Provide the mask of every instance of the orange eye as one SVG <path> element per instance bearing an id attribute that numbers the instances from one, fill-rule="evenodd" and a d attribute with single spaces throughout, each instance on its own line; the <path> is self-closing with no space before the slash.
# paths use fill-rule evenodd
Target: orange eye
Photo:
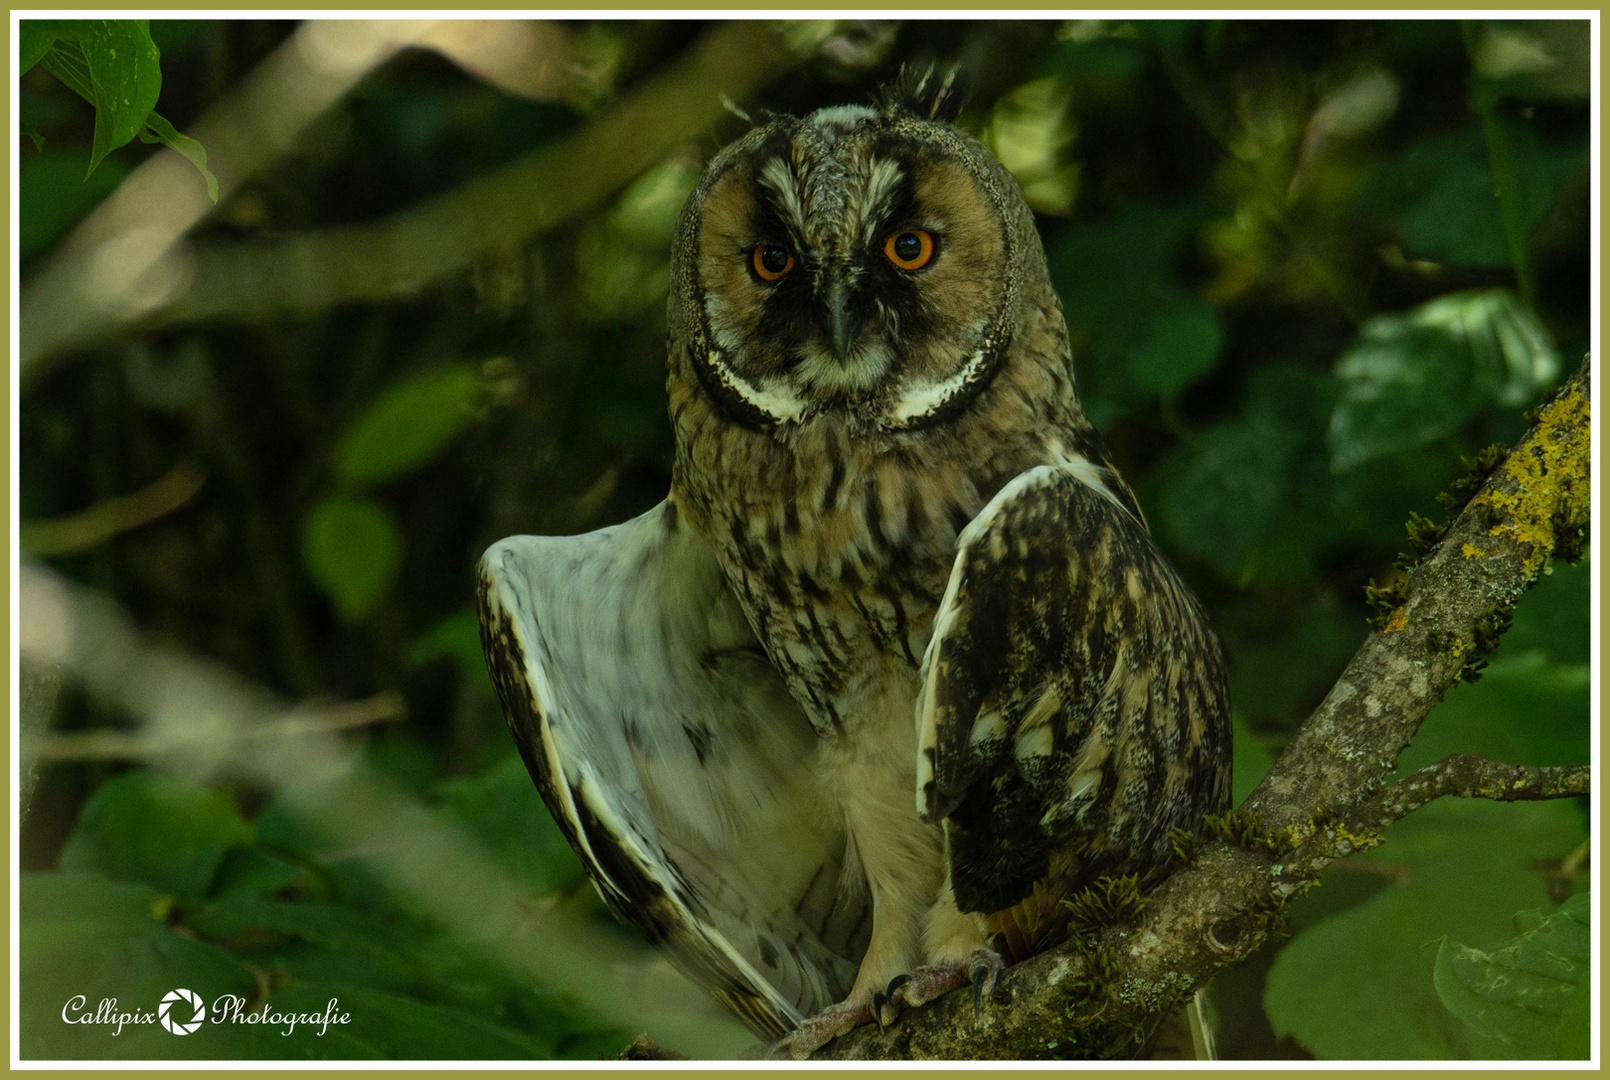
<path id="1" fill-rule="evenodd" d="M 884 246 L 884 252 L 893 264 L 902 270 L 913 271 L 921 269 L 931 262 L 935 249 L 934 238 L 925 230 L 906 230 L 890 235 Z"/>
<path id="2" fill-rule="evenodd" d="M 778 281 L 795 267 L 795 258 L 786 248 L 772 244 L 759 244 L 751 252 L 751 266 L 758 279 L 769 283 Z"/>

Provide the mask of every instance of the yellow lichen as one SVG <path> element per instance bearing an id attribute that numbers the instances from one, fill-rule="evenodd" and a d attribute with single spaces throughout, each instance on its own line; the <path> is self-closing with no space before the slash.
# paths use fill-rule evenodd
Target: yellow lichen
<path id="1" fill-rule="evenodd" d="M 1487 553 L 1467 542 L 1462 545 L 1462 554 L 1465 559 L 1470 559 L 1482 557 Z"/>
<path id="2" fill-rule="evenodd" d="M 1537 577 L 1553 553 L 1560 530 L 1584 528 L 1589 515 L 1589 401 L 1576 385 L 1540 411 L 1532 439 L 1505 460 L 1501 470 L 1516 486 L 1512 493 L 1489 488 L 1471 502 L 1490 505 L 1496 519 L 1488 533 L 1523 546 L 1524 567 L 1528 580 Z"/>
<path id="3" fill-rule="evenodd" d="M 1382 627 L 1382 634 L 1388 634 L 1398 632 L 1404 629 L 1407 624 L 1406 607 L 1397 607 Z"/>
<path id="4" fill-rule="evenodd" d="M 1350 830 L 1341 822 L 1337 822 L 1332 829 L 1335 840 L 1341 844 L 1345 845 L 1353 851 L 1362 851 L 1379 846 L 1382 842 L 1382 837 L 1377 833 L 1368 831 L 1363 833 L 1355 833 Z"/>

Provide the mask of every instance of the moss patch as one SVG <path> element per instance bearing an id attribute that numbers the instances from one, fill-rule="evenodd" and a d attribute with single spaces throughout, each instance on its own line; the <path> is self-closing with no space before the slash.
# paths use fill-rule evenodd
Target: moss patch
<path id="1" fill-rule="evenodd" d="M 1070 911 L 1070 929 L 1076 934 L 1091 935 L 1113 926 L 1134 924 L 1147 904 L 1147 900 L 1140 892 L 1136 875 L 1121 877 L 1102 877 L 1063 904 Z"/>
<path id="2" fill-rule="evenodd" d="M 1261 813 L 1235 809 L 1220 815 L 1210 815 L 1204 818 L 1204 831 L 1216 838 L 1250 853 L 1257 854 L 1273 859 L 1278 859 L 1290 849 L 1290 838 L 1286 836 L 1275 836 L 1266 831 Z"/>

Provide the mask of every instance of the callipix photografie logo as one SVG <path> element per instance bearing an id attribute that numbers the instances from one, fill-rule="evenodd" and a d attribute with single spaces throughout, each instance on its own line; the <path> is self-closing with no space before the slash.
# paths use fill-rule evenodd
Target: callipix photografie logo
<path id="1" fill-rule="evenodd" d="M 349 1024 L 352 1016 L 341 1009 L 337 998 L 331 998 L 322 1012 L 291 1012 L 275 1009 L 269 1001 L 248 1009 L 248 999 L 232 994 L 219 995 L 209 1006 L 197 992 L 181 987 L 167 993 L 154 1010 L 121 1006 L 117 998 L 103 998 L 91 1009 L 86 995 L 76 994 L 63 1005 L 60 1018 L 67 1024 L 109 1026 L 114 1037 L 130 1026 L 158 1024 L 175 1036 L 191 1036 L 208 1024 L 247 1024 L 278 1028 L 282 1036 L 290 1036 L 300 1027 L 322 1037 L 331 1026 Z"/>
<path id="2" fill-rule="evenodd" d="M 175 1035 L 189 1035 L 199 1029 L 206 1016 L 206 1008 L 199 995 L 189 989 L 177 988 L 165 995 L 159 1006 L 158 1016 L 162 1026 Z M 190 1021 L 181 1021 L 171 1012 L 176 1002 L 184 1002 L 189 1006 L 192 1014 Z"/>

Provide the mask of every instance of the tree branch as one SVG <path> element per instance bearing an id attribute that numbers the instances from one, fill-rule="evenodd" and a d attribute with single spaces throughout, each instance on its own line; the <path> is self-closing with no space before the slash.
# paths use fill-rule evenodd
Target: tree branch
<path id="1" fill-rule="evenodd" d="M 72 231 L 45 265 L 25 282 L 20 300 L 19 370 L 24 388 L 46 372 L 53 361 L 70 350 L 123 331 L 152 307 L 167 300 L 186 270 L 172 253 L 176 243 L 216 210 L 192 166 L 178 153 L 154 153 Z M 309 20 L 188 131 L 207 147 L 209 164 L 218 177 L 221 206 L 246 182 L 291 151 L 306 129 L 372 70 L 431 29 L 433 20 Z"/>
<path id="2" fill-rule="evenodd" d="M 1076 940 L 1009 969 L 976 1019 L 969 991 L 957 992 L 903 1016 L 886 1030 L 868 1026 L 835 1040 L 816 1055 L 818 1059 L 1115 1057 L 1131 1055 L 1164 1015 L 1200 988 L 1215 972 L 1249 957 L 1279 922 L 1283 906 L 1335 859 L 1377 843 L 1388 824 L 1441 795 L 1511 799 L 1562 797 L 1588 790 L 1589 768 L 1519 769 L 1469 754 L 1455 755 L 1383 790 L 1381 784 L 1427 714 L 1474 660 L 1493 646 L 1502 617 L 1557 553 L 1578 554 L 1590 511 L 1590 374 L 1587 361 L 1537 414 L 1534 424 L 1451 524 L 1441 541 L 1410 573 L 1406 596 L 1356 653 L 1333 688 L 1241 808 L 1226 817 L 1219 840 L 1203 840 L 1190 866 L 1168 879 L 1152 897 L 1138 926 L 1110 928 L 1093 940 Z"/>
<path id="3" fill-rule="evenodd" d="M 1388 788 L 1358 809 L 1356 819 L 1380 830 L 1440 797 L 1479 798 L 1505 802 L 1534 801 L 1589 794 L 1592 770 L 1587 766 L 1547 767 L 1514 766 L 1492 760 L 1480 754 L 1466 752 L 1449 756 Z"/>
<path id="4" fill-rule="evenodd" d="M 806 49 L 790 47 L 773 23 L 741 20 L 714 28 L 685 58 L 661 72 L 575 132 L 444 194 L 375 223 L 301 232 L 269 242 L 214 243 L 185 250 L 166 250 L 197 218 L 185 219 L 162 241 L 163 279 L 170 283 L 156 301 L 110 306 L 105 297 L 79 298 L 96 287 L 94 258 L 67 259 L 25 290 L 22 302 L 22 378 L 26 385 L 39 375 L 52 355 L 140 326 L 144 329 L 210 319 L 261 319 L 288 313 L 306 316 L 352 301 L 375 302 L 405 298 L 464 272 L 491 253 L 504 251 L 595 208 L 683 142 L 700 137 L 723 112 L 723 95 L 740 102 L 808 57 Z M 126 290 L 146 294 L 129 280 Z"/>
<path id="5" fill-rule="evenodd" d="M 117 535 L 143 526 L 187 505 L 201 489 L 206 477 L 189 463 L 181 463 L 160 479 L 135 492 L 105 500 L 76 513 L 57 518 L 22 522 L 19 528 L 19 545 L 29 556 L 42 557 L 75 554 L 95 549 Z"/>

